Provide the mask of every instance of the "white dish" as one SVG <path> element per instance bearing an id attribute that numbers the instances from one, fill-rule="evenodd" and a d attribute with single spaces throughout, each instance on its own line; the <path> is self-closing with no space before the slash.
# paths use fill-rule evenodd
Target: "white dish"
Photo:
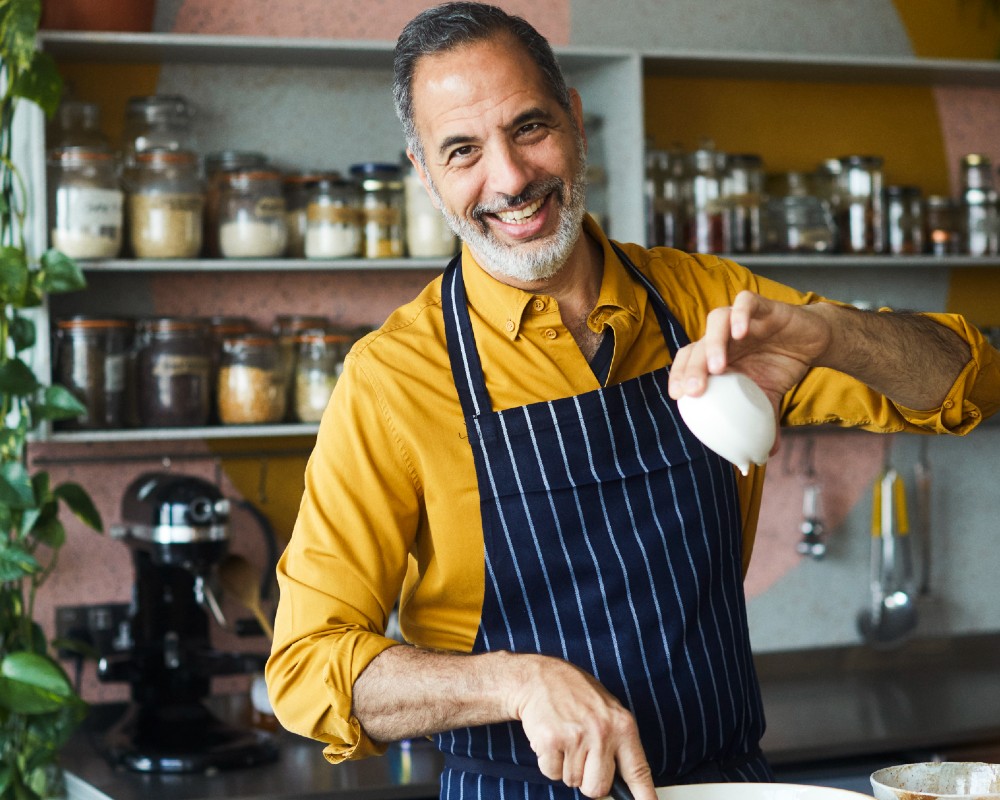
<path id="1" fill-rule="evenodd" d="M 1000 765 L 981 762 L 925 762 L 888 767 L 874 772 L 870 778 L 876 800 L 913 800 L 927 798 L 946 798 L 950 800 L 979 800 L 985 798 L 1000 799 Z"/>
<path id="2" fill-rule="evenodd" d="M 774 409 L 763 390 L 747 376 L 736 372 L 709 376 L 706 391 L 698 397 L 684 395 L 678 401 L 678 409 L 686 424 L 704 445 L 737 466 L 746 476 L 751 462 L 760 465 L 765 464 L 775 440 L 776 426 Z"/>
<path id="3" fill-rule="evenodd" d="M 857 792 L 838 788 L 797 784 L 775 783 L 704 783 L 656 788 L 656 792 L 659 800 L 861 800 L 865 798 L 871 800 L 870 796 Z"/>

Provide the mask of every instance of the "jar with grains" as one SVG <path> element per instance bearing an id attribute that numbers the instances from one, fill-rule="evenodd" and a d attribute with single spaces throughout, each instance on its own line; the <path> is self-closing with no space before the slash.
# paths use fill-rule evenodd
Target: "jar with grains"
<path id="1" fill-rule="evenodd" d="M 294 420 L 294 376 L 297 358 L 297 338 L 306 333 L 326 333 L 331 325 L 329 319 L 321 315 L 309 315 L 289 314 L 276 317 L 272 329 L 273 334 L 278 338 L 283 375 L 288 389 L 286 416 L 289 420 Z"/>
<path id="2" fill-rule="evenodd" d="M 86 408 L 86 412 L 77 418 L 57 422 L 55 426 L 70 429 L 109 429 L 125 427 L 126 377 L 126 364 L 134 324 L 127 319 L 75 316 L 56 322 L 54 373 L 56 381 L 70 391 Z"/>
<path id="3" fill-rule="evenodd" d="M 352 337 L 345 333 L 315 333 L 304 334 L 296 338 L 297 350 L 293 394 L 296 419 L 302 422 L 319 422 L 328 403 L 330 396 L 343 368 L 343 361 L 352 343 Z"/>
<path id="4" fill-rule="evenodd" d="M 362 191 L 362 212 L 364 240 L 361 254 L 367 258 L 398 258 L 404 255 L 404 221 L 403 217 L 404 201 L 403 183 L 400 168 L 393 164 L 363 163 L 353 165 L 350 169 L 351 177 L 357 181 Z"/>
<path id="5" fill-rule="evenodd" d="M 256 326 L 248 317 L 236 316 L 216 315 L 208 319 L 208 327 L 210 367 L 210 394 L 211 422 L 218 422 L 218 405 L 217 398 L 218 376 L 222 355 L 225 340 L 256 332 Z"/>
<path id="6" fill-rule="evenodd" d="M 281 173 L 273 169 L 251 169 L 230 170 L 221 176 L 218 237 L 220 252 L 223 258 L 276 258 L 284 255 L 287 241 L 287 223 Z"/>
<path id="7" fill-rule="evenodd" d="M 283 421 L 286 411 L 287 386 L 282 369 L 278 342 L 275 337 L 264 334 L 250 334 L 224 339 L 217 386 L 218 414 L 221 424 L 268 424 Z"/>
<path id="8" fill-rule="evenodd" d="M 164 317 L 142 320 L 137 326 L 137 339 L 135 351 L 135 374 L 138 423 L 144 427 L 191 427 L 206 425 L 210 416 L 210 358 L 206 324 L 202 320 L 190 318 Z"/>
<path id="9" fill-rule="evenodd" d="M 283 177 L 283 190 L 285 199 L 288 236 L 286 247 L 286 256 L 293 258 L 304 258 L 307 227 L 307 211 L 310 192 L 321 181 L 339 179 L 339 174 L 335 172 L 309 171 L 286 173 Z"/>
<path id="10" fill-rule="evenodd" d="M 838 225 L 840 248 L 846 254 L 878 254 L 886 252 L 885 235 L 883 180 L 883 159 L 878 156 L 851 155 L 840 158 L 841 170 L 839 179 L 838 208 L 839 214 Z"/>
<path id="11" fill-rule="evenodd" d="M 194 258 L 200 254 L 202 245 L 204 195 L 199 174 L 198 158 L 193 152 L 156 149 L 137 154 L 135 167 L 128 185 L 128 218 L 132 252 L 139 258 Z"/>
<path id="12" fill-rule="evenodd" d="M 181 95 L 150 95 L 129 98 L 126 106 L 123 136 L 123 163 L 126 170 L 134 166 L 136 154 L 155 149 L 197 151 L 192 125 L 193 109 L 188 100 Z"/>
<path id="13" fill-rule="evenodd" d="M 53 149 L 48 157 L 48 214 L 51 246 L 76 259 L 96 259 L 117 257 L 121 251 L 123 227 L 123 195 L 117 179 L 114 155 L 107 150 L 78 146 Z"/>
<path id="14" fill-rule="evenodd" d="M 63 100 L 59 106 L 46 132 L 47 147 L 51 150 L 59 147 L 78 146 L 111 151 L 110 142 L 101 129 L 101 115 L 100 108 L 96 103 L 78 100 Z"/>
<path id="15" fill-rule="evenodd" d="M 361 196 L 358 186 L 352 182 L 337 178 L 329 178 L 317 182 L 310 187 L 307 193 L 306 228 L 304 248 L 305 256 L 309 259 L 355 257 L 361 256 L 362 242 Z"/>
<path id="16" fill-rule="evenodd" d="M 437 209 L 412 165 L 407 168 L 404 180 L 406 241 L 408 256 L 415 258 L 444 258 L 454 255 L 458 246 L 458 239 L 449 227 L 443 214 Z"/>
<path id="17" fill-rule="evenodd" d="M 205 256 L 215 258 L 220 257 L 218 237 L 219 208 L 223 175 L 229 171 L 244 169 L 257 169 L 267 167 L 268 161 L 266 154 L 254 151 L 225 150 L 208 154 L 204 160 L 204 168 L 206 188 L 203 240 L 203 252 Z"/>

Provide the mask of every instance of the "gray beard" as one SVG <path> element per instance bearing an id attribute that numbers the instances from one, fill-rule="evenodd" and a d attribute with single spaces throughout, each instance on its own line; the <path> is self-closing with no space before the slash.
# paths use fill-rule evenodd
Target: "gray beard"
<path id="1" fill-rule="evenodd" d="M 564 181 L 555 177 L 529 184 L 522 193 L 515 197 L 502 195 L 489 203 L 477 205 L 472 212 L 474 222 L 454 214 L 446 207 L 433 182 L 428 181 L 431 191 L 449 227 L 474 253 L 482 266 L 490 272 L 526 283 L 547 280 L 559 272 L 568 259 L 580 236 L 585 209 L 586 161 L 581 157 L 580 169 L 574 177 L 568 199 Z M 484 218 L 485 214 L 506 210 L 544 197 L 554 192 L 559 219 L 555 234 L 541 241 L 507 244 L 497 239 Z"/>

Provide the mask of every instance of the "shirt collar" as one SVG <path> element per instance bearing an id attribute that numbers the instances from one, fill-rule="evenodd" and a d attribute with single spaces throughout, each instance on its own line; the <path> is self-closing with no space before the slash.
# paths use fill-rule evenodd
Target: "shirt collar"
<path id="1" fill-rule="evenodd" d="M 469 303 L 485 321 L 511 340 L 516 338 L 520 330 L 526 309 L 536 294 L 510 286 L 494 278 L 480 266 L 467 246 L 463 245 L 462 257 L 464 282 Z M 591 327 L 600 330 L 606 320 L 619 311 L 623 311 L 638 319 L 640 315 L 635 283 L 620 261 L 600 227 L 589 215 L 584 215 L 583 235 L 588 235 L 602 246 L 604 257 L 604 272 L 598 300 L 590 317 Z"/>

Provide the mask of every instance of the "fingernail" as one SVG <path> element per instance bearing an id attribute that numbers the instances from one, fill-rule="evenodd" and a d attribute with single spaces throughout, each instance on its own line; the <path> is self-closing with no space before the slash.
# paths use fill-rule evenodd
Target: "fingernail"
<path id="1" fill-rule="evenodd" d="M 685 386 L 688 391 L 695 391 L 699 388 L 700 382 L 697 377 L 691 376 L 686 381 Z"/>
<path id="2" fill-rule="evenodd" d="M 709 371 L 715 373 L 720 371 L 723 369 L 724 363 L 722 358 L 718 356 L 713 356 L 708 359 L 708 365 Z"/>

